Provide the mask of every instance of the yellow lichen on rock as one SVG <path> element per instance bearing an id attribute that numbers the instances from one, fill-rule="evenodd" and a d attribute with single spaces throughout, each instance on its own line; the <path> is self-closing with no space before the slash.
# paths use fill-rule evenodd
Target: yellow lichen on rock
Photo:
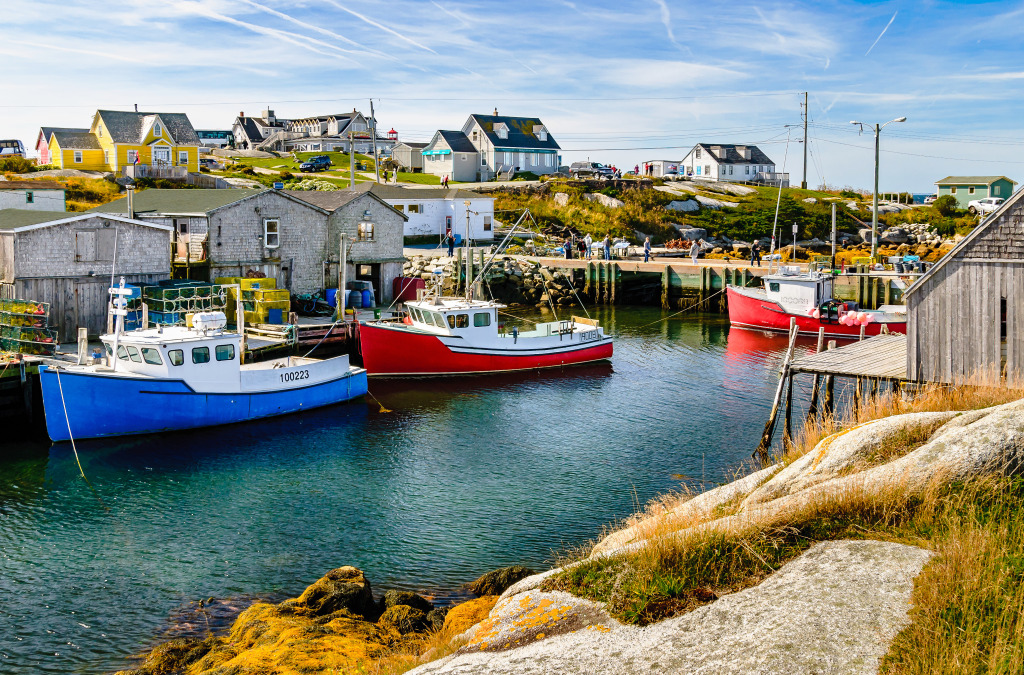
<path id="1" fill-rule="evenodd" d="M 445 618 L 444 629 L 454 635 L 460 634 L 485 619 L 498 600 L 498 596 L 484 596 L 455 606 L 450 610 Z"/>

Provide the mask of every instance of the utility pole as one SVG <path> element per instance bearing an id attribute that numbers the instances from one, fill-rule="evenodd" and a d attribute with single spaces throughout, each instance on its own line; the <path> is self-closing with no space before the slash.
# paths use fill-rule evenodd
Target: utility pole
<path id="1" fill-rule="evenodd" d="M 801 183 L 801 189 L 807 189 L 807 170 L 808 148 L 808 120 L 809 116 L 808 103 L 808 92 L 805 91 L 803 107 L 803 125 L 804 129 L 803 150 L 803 179 Z"/>
<path id="2" fill-rule="evenodd" d="M 347 260 L 346 233 L 340 233 L 339 252 L 338 290 L 336 297 L 336 321 L 345 321 L 345 310 L 346 306 L 345 297 L 345 287 L 347 284 Z"/>
<path id="3" fill-rule="evenodd" d="M 831 265 L 834 270 L 835 267 L 835 263 L 837 240 L 837 228 L 836 205 L 833 201 L 831 208 Z"/>
<path id="4" fill-rule="evenodd" d="M 880 125 L 876 122 L 875 127 L 874 179 L 873 200 L 872 223 L 872 240 L 871 249 L 872 267 L 875 262 L 875 257 L 877 256 L 878 242 L 878 204 L 879 174 L 879 145 Z"/>
<path id="5" fill-rule="evenodd" d="M 350 120 L 349 129 L 349 136 L 350 148 L 349 152 L 350 166 L 350 189 L 355 189 L 355 173 L 354 148 L 352 124 L 354 120 L 354 115 L 352 120 Z"/>
<path id="6" fill-rule="evenodd" d="M 372 136 L 374 160 L 375 176 L 375 181 L 380 184 L 379 159 L 376 141 L 376 123 L 372 99 L 370 99 L 370 108 L 371 114 L 370 123 Z"/>

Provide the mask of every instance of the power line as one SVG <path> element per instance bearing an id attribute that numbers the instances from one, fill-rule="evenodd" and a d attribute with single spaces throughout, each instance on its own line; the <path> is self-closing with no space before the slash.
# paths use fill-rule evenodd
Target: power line
<path id="1" fill-rule="evenodd" d="M 879 152 L 901 155 L 926 158 L 937 159 L 960 161 L 981 162 L 994 163 L 991 158 L 978 159 L 962 157 L 957 157 L 939 156 L 906 152 L 881 148 Z M 862 146 L 823 138 L 820 139 L 823 142 L 870 151 L 874 151 L 873 147 Z M 997 163 L 1006 164 L 1024 164 L 1024 161 L 1000 160 Z"/>

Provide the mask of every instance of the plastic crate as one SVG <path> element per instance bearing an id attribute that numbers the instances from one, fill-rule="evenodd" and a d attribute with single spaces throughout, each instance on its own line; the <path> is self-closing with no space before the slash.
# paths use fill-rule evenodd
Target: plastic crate
<path id="1" fill-rule="evenodd" d="M 243 296 L 243 300 L 249 301 L 266 302 L 290 302 L 290 294 L 288 290 L 265 289 L 255 289 L 253 290 L 245 290 L 242 292 Z"/>
<path id="2" fill-rule="evenodd" d="M 276 289 L 276 278 L 242 278 L 238 281 L 243 290 L 262 289 Z"/>

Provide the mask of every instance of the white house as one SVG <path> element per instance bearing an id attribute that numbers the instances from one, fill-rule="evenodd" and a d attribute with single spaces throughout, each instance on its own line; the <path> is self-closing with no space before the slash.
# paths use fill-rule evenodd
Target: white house
<path id="1" fill-rule="evenodd" d="M 788 185 L 788 174 L 776 174 L 774 162 L 756 146 L 748 145 L 698 143 L 692 148 L 680 164 L 680 173 L 696 180 L 761 182 L 772 183 L 783 180 L 784 186 Z"/>
<path id="2" fill-rule="evenodd" d="M 464 189 L 450 188 L 411 188 L 367 182 L 358 184 L 354 190 L 370 192 L 407 216 L 404 236 L 442 236 L 450 227 L 455 235 L 465 236 L 467 229 L 467 208 L 468 216 L 469 238 L 473 241 L 489 241 L 494 239 L 494 198 Z"/>
<path id="3" fill-rule="evenodd" d="M 65 191 L 64 185 L 54 181 L 32 180 L 0 181 L 0 209 L 15 209 L 45 211 L 57 211 L 62 212 L 66 210 Z"/>
<path id="4" fill-rule="evenodd" d="M 422 152 L 424 173 L 441 176 L 448 175 L 453 181 L 488 181 L 496 177 L 504 177 L 527 171 L 540 175 L 554 173 L 558 169 L 560 147 L 539 118 L 500 116 L 496 109 L 493 115 L 471 114 L 460 131 L 438 131 Z"/>
<path id="5" fill-rule="evenodd" d="M 285 131 L 286 120 L 280 120 L 275 116 L 274 110 L 263 110 L 260 117 L 246 116 L 243 110 L 232 124 L 232 131 L 235 147 L 241 149 L 255 149 L 275 133 Z"/>

